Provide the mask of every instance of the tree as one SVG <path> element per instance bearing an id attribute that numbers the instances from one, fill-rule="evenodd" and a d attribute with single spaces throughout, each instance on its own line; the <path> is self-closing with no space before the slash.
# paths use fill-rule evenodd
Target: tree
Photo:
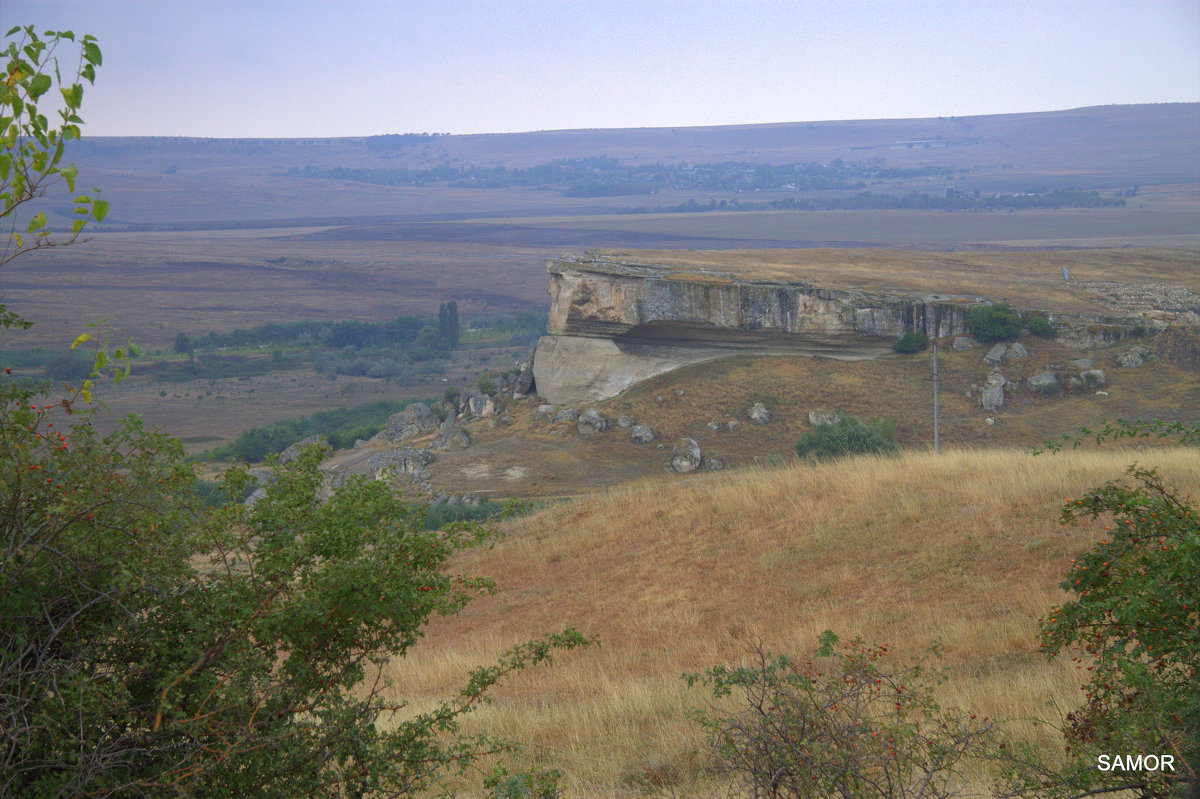
<path id="1" fill-rule="evenodd" d="M 144 430 L 136 416 L 124 420 L 117 432 L 101 438 L 75 403 L 88 384 L 47 405 L 44 386 L 32 389 L 0 381 L 0 650 L 0 796 L 396 796 L 422 790 L 447 769 L 463 769 L 482 755 L 513 748 L 501 739 L 458 735 L 458 723 L 504 675 L 588 642 L 572 629 L 515 647 L 493 665 L 474 670 L 462 692 L 425 713 L 406 712 L 402 703 L 385 699 L 384 666 L 413 646 L 431 615 L 456 613 L 474 592 L 491 590 L 487 580 L 445 574 L 443 565 L 453 553 L 487 539 L 484 528 L 460 523 L 439 533 L 423 532 L 420 512 L 399 502 L 386 483 L 356 479 L 328 488 L 317 466 L 324 453 L 316 446 L 291 463 L 278 465 L 253 507 L 238 501 L 252 485 L 247 471 L 232 470 L 223 484 L 220 511 L 206 512 L 179 442 Z M 65 142 L 79 137 L 82 81 L 92 82 L 101 54 L 92 37 L 81 38 L 78 70 L 62 70 L 53 52 L 74 34 L 13 28 L 0 107 L 2 217 L 10 226 L 0 266 L 23 252 L 74 242 L 88 220 L 102 221 L 108 206 L 88 194 L 75 197 L 76 220 L 64 238 L 51 235 L 44 213 L 33 214 L 23 234 L 16 230 L 16 211 L 60 180 L 74 192 L 75 167 L 60 167 Z M 64 105 L 56 128 L 36 106 L 62 74 L 75 77 L 59 84 Z M 126 353 L 96 351 L 91 376 Z M 28 322 L 0 307 L 0 325 L 28 327 Z"/>
<path id="2" fill-rule="evenodd" d="M 451 349 L 455 349 L 459 346 L 460 332 L 460 324 L 457 305 L 456 301 L 450 301 L 447 305 L 447 334 L 445 337 Z"/>
<path id="3" fill-rule="evenodd" d="M 253 507 L 235 501 L 207 516 L 193 490 L 195 479 L 178 442 L 143 430 L 135 417 L 104 439 L 84 423 L 61 433 L 63 407 L 34 402 L 32 392 L 0 386 L 0 659 L 0 796 L 403 795 L 428 785 L 439 773 L 511 747 L 501 740 L 455 735 L 460 717 L 478 704 L 501 676 L 587 642 L 571 629 L 518 647 L 491 666 L 474 671 L 460 695 L 423 714 L 404 713 L 402 702 L 387 699 L 382 668 L 412 647 L 430 616 L 456 613 L 474 592 L 492 590 L 488 580 L 446 574 L 442 566 L 453 553 L 487 539 L 481 527 L 461 523 L 440 533 L 422 531 L 421 513 L 397 500 L 387 482 L 353 479 L 329 491 L 318 468 L 324 450 L 311 446 L 295 463 L 275 465 L 272 480 Z M 252 478 L 235 469 L 222 485 L 226 498 L 241 497 Z M 380 721 L 391 713 L 402 714 L 389 730 Z"/>
<path id="4" fill-rule="evenodd" d="M 1062 509 L 1063 524 L 1104 526 L 1103 540 L 1076 558 L 1061 587 L 1074 597 L 1053 609 L 1040 622 L 1043 650 L 1050 656 L 1069 652 L 1086 676 L 1084 705 L 1067 715 L 1064 732 L 1072 763 L 1059 777 L 1071 792 L 1087 791 L 1089 796 L 1130 791 L 1137 797 L 1200 796 L 1200 510 L 1189 497 L 1172 488 L 1158 471 L 1134 464 L 1127 469 L 1128 481 L 1111 481 L 1067 502 Z M 1173 436 L 1186 446 L 1200 445 L 1200 424 L 1119 421 L 1085 433 L 1100 442 L 1112 439 Z M 1096 767 L 1100 754 L 1151 754 L 1172 756 L 1172 769 L 1103 772 Z"/>
<path id="5" fill-rule="evenodd" d="M 922 331 L 909 331 L 893 344 L 892 348 L 894 352 L 904 354 L 910 354 L 920 352 L 924 350 L 928 347 L 928 339 L 926 334 Z"/>
<path id="6" fill-rule="evenodd" d="M 74 197 L 72 211 L 76 216 L 68 232 L 56 236 L 51 230 L 45 213 L 37 210 L 17 231 L 19 213 L 28 202 L 41 198 L 60 181 L 74 194 L 77 171 L 73 164 L 61 166 L 67 142 L 78 139 L 83 121 L 79 114 L 84 92 L 84 82 L 94 84 L 96 68 L 102 64 L 102 54 L 94 37 L 82 36 L 78 43 L 78 60 L 75 68 L 64 68 L 56 52 L 66 43 L 77 41 L 71 31 L 47 31 L 39 36 L 32 26 L 11 28 L 6 34 L 4 81 L 0 89 L 0 220 L 8 229 L 0 259 L 0 267 L 24 252 L 74 243 L 89 220 L 103 221 L 109 206 L 97 196 L 82 193 Z M 51 124 L 45 106 L 48 98 L 62 104 L 54 110 L 55 124 Z M 51 91 L 57 83 L 58 94 Z"/>
<path id="7" fill-rule="evenodd" d="M 971 335 L 980 341 L 989 342 L 1014 339 L 1019 335 L 1022 325 L 1020 316 L 1006 303 L 999 303 L 973 307 L 967 313 L 966 324 Z"/>
<path id="8" fill-rule="evenodd" d="M 178 354 L 185 354 L 192 351 L 192 343 L 189 336 L 186 333 L 178 332 L 174 340 L 173 351 Z"/>

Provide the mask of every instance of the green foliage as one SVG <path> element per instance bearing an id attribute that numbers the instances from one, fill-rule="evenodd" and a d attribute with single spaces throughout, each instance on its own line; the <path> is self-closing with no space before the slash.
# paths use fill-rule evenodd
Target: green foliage
<path id="1" fill-rule="evenodd" d="M 461 395 L 461 391 L 457 388 L 449 385 L 443 392 L 443 400 L 452 406 L 457 407 L 457 404 Z"/>
<path id="2" fill-rule="evenodd" d="M 476 380 L 476 386 L 482 394 L 489 395 L 494 395 L 497 389 L 493 380 L 488 376 L 482 376 Z"/>
<path id="3" fill-rule="evenodd" d="M 314 414 L 290 421 L 273 423 L 264 427 L 243 431 L 233 442 L 213 450 L 210 454 L 214 460 L 238 460 L 257 463 L 270 455 L 277 454 L 296 442 L 313 435 L 323 435 L 332 447 L 339 449 L 353 445 L 356 439 L 368 439 L 382 429 L 388 417 L 417 400 L 400 402 L 386 400 L 352 408 L 339 408 Z"/>
<path id="4" fill-rule="evenodd" d="M 984 342 L 991 342 L 1016 339 L 1022 328 L 1021 317 L 1006 303 L 972 307 L 968 312 L 966 322 L 970 334 L 978 340 Z"/>
<path id="5" fill-rule="evenodd" d="M 1200 509 L 1167 485 L 1157 471 L 1134 465 L 1126 471 L 1134 483 L 1111 482 L 1063 505 L 1062 523 L 1104 525 L 1103 541 L 1072 561 L 1074 565 L 1060 586 L 1074 598 L 1053 609 L 1041 621 L 1042 647 L 1047 653 L 1074 652 L 1082 670 L 1086 662 L 1085 705 L 1066 716 L 1067 750 L 1077 758 L 1071 776 L 1074 786 L 1108 792 L 1136 788 L 1142 796 L 1182 796 L 1200 788 Z M 1155 753 L 1176 755 L 1176 772 L 1104 774 L 1093 767 L 1100 753 Z"/>
<path id="6" fill-rule="evenodd" d="M 399 796 L 421 792 L 442 772 L 465 769 L 482 755 L 512 748 L 504 740 L 458 733 L 460 719 L 505 675 L 589 642 L 572 629 L 517 646 L 492 665 L 475 669 L 459 694 L 421 713 L 405 708 L 377 672 L 412 647 L 430 616 L 454 614 L 477 592 L 492 590 L 488 580 L 447 574 L 443 566 L 455 553 L 489 539 L 485 529 L 464 524 L 442 534 L 420 530 L 420 514 L 397 500 L 385 483 L 353 477 L 325 498 L 317 445 L 290 464 L 276 464 L 266 495 L 250 508 L 234 502 L 206 515 L 195 505 L 194 478 L 176 441 L 145 431 L 134 417 L 103 439 L 86 423 L 64 432 L 66 405 L 38 405 L 30 393 L 0 385 L 0 605 L 0 794 L 7 796 Z M 231 470 L 222 490 L 238 497 L 251 482 L 244 470 Z"/>
<path id="7" fill-rule="evenodd" d="M 928 347 L 928 339 L 926 335 L 923 331 L 908 331 L 900 339 L 893 344 L 892 348 L 894 352 L 904 354 L 910 354 L 920 352 L 924 350 Z"/>
<path id="8" fill-rule="evenodd" d="M 857 454 L 897 454 L 901 448 L 896 441 L 897 430 L 894 421 L 887 419 L 874 420 L 869 425 L 850 414 L 840 414 L 836 422 L 829 424 L 817 424 L 801 436 L 795 447 L 797 453 L 801 458 L 812 457 L 819 461 L 831 460 Z"/>
<path id="9" fill-rule="evenodd" d="M 556 770 L 525 769 L 513 772 L 503 765 L 497 765 L 492 772 L 484 780 L 484 786 L 487 791 L 487 799 L 558 799 L 564 795 L 561 784 L 562 774 Z"/>
<path id="10" fill-rule="evenodd" d="M 178 332 L 175 337 L 173 345 L 173 351 L 178 354 L 186 354 L 192 350 L 192 345 L 190 337 L 185 332 Z"/>
<path id="11" fill-rule="evenodd" d="M 1034 315 L 1028 320 L 1027 327 L 1031 334 L 1041 337 L 1050 338 L 1056 337 L 1057 333 L 1056 329 L 1045 316 L 1039 315 Z"/>
<path id="12" fill-rule="evenodd" d="M 933 691 L 945 678 L 946 671 L 921 662 L 898 666 L 889 665 L 888 644 L 869 645 L 858 639 L 837 647 L 837 636 L 826 630 L 814 660 L 769 654 L 759 642 L 750 650 L 751 665 L 713 668 L 704 673 L 683 675 L 689 686 L 706 685 L 721 704 L 692 714 L 707 733 L 714 752 L 717 774 L 735 779 L 735 796 L 865 799 L 959 796 L 964 786 L 981 777 L 988 760 L 995 758 L 1006 748 L 995 721 L 939 706 Z"/>
<path id="13" fill-rule="evenodd" d="M 56 237 L 44 212 L 36 212 L 20 231 L 12 218 L 27 202 L 42 196 L 61 181 L 69 193 L 74 194 L 77 171 L 73 164 L 62 166 L 66 143 L 80 138 L 80 111 L 85 83 L 92 84 L 103 57 L 94 37 L 84 36 L 77 41 L 72 31 L 48 31 L 39 35 L 31 25 L 8 29 L 2 54 L 4 82 L 0 83 L 0 216 L 8 235 L 0 253 L 0 267 L 24 252 L 72 243 L 89 221 L 101 222 L 108 213 L 108 203 L 91 194 L 79 194 L 72 200 L 74 219 L 69 230 Z M 77 63 L 72 69 L 61 64 L 57 51 L 65 45 Z"/>

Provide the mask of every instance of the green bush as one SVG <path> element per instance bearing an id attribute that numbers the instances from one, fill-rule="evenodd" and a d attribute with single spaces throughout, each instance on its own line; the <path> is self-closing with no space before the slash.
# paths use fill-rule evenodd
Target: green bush
<path id="1" fill-rule="evenodd" d="M 797 454 L 802 458 L 811 456 L 819 461 L 831 460 L 855 454 L 897 454 L 901 448 L 895 440 L 897 433 L 895 423 L 888 419 L 873 420 L 869 425 L 850 414 L 842 414 L 833 424 L 817 424 L 802 435 L 795 447 Z"/>
<path id="2" fill-rule="evenodd" d="M 481 377 L 476 381 L 476 386 L 484 395 L 493 395 L 496 391 L 496 384 L 487 376 Z"/>
<path id="3" fill-rule="evenodd" d="M 1027 324 L 1028 330 L 1034 335 L 1050 338 L 1055 337 L 1057 332 L 1055 327 L 1049 321 L 1046 317 L 1039 315 L 1035 315 L 1030 318 Z"/>
<path id="4" fill-rule="evenodd" d="M 925 350 L 928 346 L 928 339 L 926 335 L 923 331 L 908 331 L 897 341 L 892 346 L 893 351 L 897 353 L 907 354 L 916 353 Z"/>
<path id="5" fill-rule="evenodd" d="M 979 341 L 990 342 L 1015 339 L 1023 328 L 1020 316 L 1006 303 L 974 307 L 967 314 L 966 323 L 970 334 Z"/>
<path id="6" fill-rule="evenodd" d="M 398 402 L 385 400 L 353 408 L 340 408 L 244 431 L 229 444 L 214 449 L 210 454 L 214 460 L 240 460 L 248 462 L 259 462 L 269 455 L 276 454 L 302 439 L 312 435 L 324 435 L 334 448 L 344 448 L 352 445 L 356 439 L 368 439 L 382 429 L 388 417 L 415 401 Z"/>

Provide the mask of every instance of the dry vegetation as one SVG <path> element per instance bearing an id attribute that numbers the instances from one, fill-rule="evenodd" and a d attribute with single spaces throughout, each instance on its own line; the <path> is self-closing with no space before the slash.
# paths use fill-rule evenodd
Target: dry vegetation
<path id="1" fill-rule="evenodd" d="M 996 301 L 1006 299 L 1021 307 L 1033 307 L 1072 313 L 1113 314 L 1114 308 L 1101 302 L 1090 281 L 1113 281 L 1125 284 L 1179 285 L 1200 294 L 1200 251 L 1166 249 L 943 253 L 897 250 L 861 249 L 807 249 L 803 250 L 651 251 L 607 252 L 616 261 L 672 267 L 689 280 L 697 268 L 715 271 L 736 279 L 810 283 L 822 287 L 847 287 L 989 297 Z M 1062 269 L 1069 269 L 1070 281 L 1062 280 Z"/>
<path id="2" fill-rule="evenodd" d="M 1053 748 L 1056 739 L 1018 719 L 1051 716 L 1076 704 L 1078 679 L 1069 663 L 1048 663 L 1037 653 L 1036 618 L 1063 596 L 1056 586 L 1071 558 L 1102 533 L 1102 528 L 1061 528 L 1056 521 L 1063 500 L 1120 475 L 1132 459 L 1157 466 L 1185 491 L 1200 491 L 1200 459 L 1194 449 L 1031 455 L 1015 451 L 956 451 L 944 454 L 911 453 L 896 459 L 856 459 L 813 468 L 805 465 L 646 483 L 547 509 L 506 525 L 506 538 L 493 549 L 465 556 L 451 568 L 495 577 L 500 593 L 474 602 L 456 619 L 435 622 L 411 657 L 392 666 L 396 694 L 421 709 L 463 684 L 468 667 L 487 662 L 510 644 L 568 624 L 599 637 L 601 648 L 564 656 L 557 665 L 520 676 L 471 722 L 525 742 L 531 759 L 566 773 L 570 795 L 582 797 L 633 795 L 635 778 L 695 795 L 718 795 L 721 787 L 704 783 L 705 744 L 684 712 L 707 698 L 686 690 L 678 675 L 742 658 L 748 642 L 760 637 L 774 651 L 808 654 L 824 628 L 888 643 L 902 656 L 913 655 L 940 638 L 953 674 L 942 699 L 986 714 L 1013 719 L 1012 730 Z"/>

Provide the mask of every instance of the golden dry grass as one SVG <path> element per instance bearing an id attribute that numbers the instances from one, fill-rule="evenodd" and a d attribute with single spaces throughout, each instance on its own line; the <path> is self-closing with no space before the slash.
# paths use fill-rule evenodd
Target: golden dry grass
<path id="1" fill-rule="evenodd" d="M 889 642 L 901 657 L 915 655 L 936 638 L 942 640 L 953 675 L 943 699 L 987 714 L 1011 718 L 1053 715 L 1050 703 L 1066 708 L 1076 705 L 1078 680 L 1068 663 L 1048 663 L 1037 653 L 1036 618 L 1064 596 L 1056 586 L 1071 556 L 1087 547 L 1100 530 L 1060 527 L 1057 511 L 1065 499 L 1118 476 L 1134 457 L 1159 467 L 1186 491 L 1200 490 L 1200 458 L 1194 448 L 1140 452 L 1086 452 L 1036 457 L 1017 451 L 954 451 L 942 454 L 911 453 L 895 459 L 856 459 L 814 468 L 800 464 L 775 470 L 750 470 L 671 481 L 655 480 L 551 508 L 508 524 L 507 537 L 493 549 L 464 556 L 451 568 L 495 577 L 500 593 L 471 604 L 459 618 L 436 621 L 411 656 L 392 667 L 396 693 L 421 709 L 463 685 L 468 668 L 487 662 L 512 644 L 570 624 L 601 639 L 600 648 L 564 655 L 552 668 L 537 668 L 512 680 L 469 723 L 525 742 L 531 758 L 566 773 L 570 796 L 595 797 L 633 794 L 632 778 L 670 784 L 701 796 L 720 787 L 693 783 L 704 761 L 705 743 L 684 712 L 706 698 L 685 688 L 678 675 L 742 657 L 748 640 L 758 637 L 774 650 L 806 655 L 823 629 Z M 1037 736 L 1027 722 L 1014 723 L 1017 733 Z"/>
<path id="2" fill-rule="evenodd" d="M 631 250 L 614 255 L 620 261 L 674 267 L 681 279 L 695 280 L 695 269 L 717 270 L 734 278 L 773 281 L 807 281 L 819 286 L 887 290 L 891 289 L 986 297 L 995 301 L 1009 300 L 1021 306 L 1079 313 L 1113 314 L 1083 282 L 1112 281 L 1123 283 L 1180 285 L 1200 293 L 1200 253 L 1194 250 L 1157 248 L 948 253 L 903 250 L 847 249 L 684 251 Z M 1071 281 L 1061 280 L 1063 267 L 1069 268 Z"/>

